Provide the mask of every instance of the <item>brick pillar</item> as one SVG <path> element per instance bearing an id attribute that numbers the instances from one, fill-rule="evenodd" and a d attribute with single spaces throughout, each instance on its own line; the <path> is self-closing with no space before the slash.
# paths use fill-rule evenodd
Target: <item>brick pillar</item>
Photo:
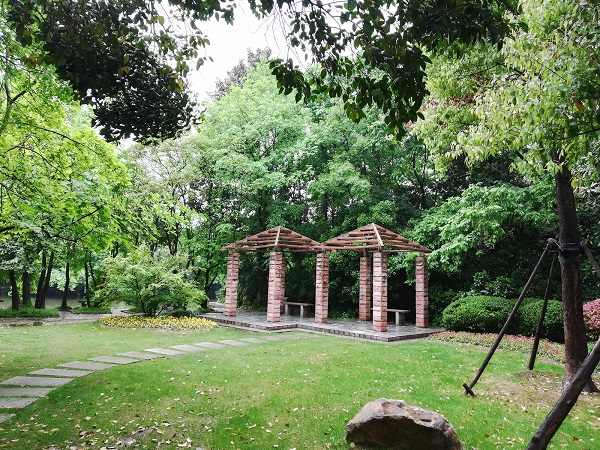
<path id="1" fill-rule="evenodd" d="M 315 323 L 328 323 L 328 303 L 329 281 L 329 253 L 318 253 L 316 263 L 316 275 L 315 298 Z"/>
<path id="2" fill-rule="evenodd" d="M 428 282 L 428 270 L 425 256 L 422 254 L 417 257 L 415 262 L 416 266 L 416 319 L 415 323 L 417 327 L 429 327 L 429 319 L 428 315 L 429 309 Z"/>
<path id="3" fill-rule="evenodd" d="M 373 255 L 373 331 L 386 332 L 387 330 L 387 254 L 380 252 L 375 252 Z"/>
<path id="4" fill-rule="evenodd" d="M 231 252 L 228 256 L 227 272 L 226 279 L 226 288 L 225 299 L 224 316 L 236 316 L 237 312 L 238 283 L 239 277 L 239 261 L 240 257 L 239 253 Z"/>
<path id="5" fill-rule="evenodd" d="M 359 288 L 359 321 L 367 321 L 371 320 L 371 301 L 372 287 L 371 270 L 370 256 L 362 256 L 360 259 Z"/>
<path id="6" fill-rule="evenodd" d="M 267 320 L 269 322 L 280 322 L 280 315 L 281 305 L 284 300 L 285 280 L 285 265 L 283 253 L 280 251 L 274 251 L 270 253 L 268 293 Z"/>

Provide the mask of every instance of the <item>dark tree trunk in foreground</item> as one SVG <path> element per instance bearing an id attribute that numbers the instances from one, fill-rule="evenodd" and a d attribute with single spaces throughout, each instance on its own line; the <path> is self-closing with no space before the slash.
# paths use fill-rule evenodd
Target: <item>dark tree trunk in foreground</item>
<path id="1" fill-rule="evenodd" d="M 18 311 L 20 306 L 20 300 L 18 287 L 14 270 L 8 270 L 11 288 L 12 309 Z"/>
<path id="2" fill-rule="evenodd" d="M 31 281 L 29 272 L 23 270 L 22 279 L 22 306 L 26 307 L 31 306 Z"/>
<path id="3" fill-rule="evenodd" d="M 70 263 L 68 262 L 66 263 L 65 274 L 65 283 L 63 293 L 62 301 L 60 309 L 65 310 L 69 309 L 68 308 L 67 301 L 69 289 L 70 279 Z"/>
<path id="4" fill-rule="evenodd" d="M 36 309 L 43 309 L 43 304 L 42 300 L 43 292 L 43 288 L 45 280 L 47 267 L 47 257 L 46 250 L 43 250 L 42 254 L 41 269 L 40 275 L 37 286 L 35 306 Z"/>
<path id="5" fill-rule="evenodd" d="M 580 250 L 579 245 L 581 241 L 578 224 L 575 199 L 572 184 L 572 174 L 564 165 L 563 170 L 555 175 L 557 204 L 559 227 L 559 240 L 563 251 L 560 258 L 562 285 L 563 314 L 565 341 L 565 352 L 566 360 L 563 381 L 563 387 L 567 386 L 575 375 L 588 354 L 585 328 L 583 314 L 583 308 L 580 278 Z M 596 387 L 590 378 L 584 390 L 590 392 L 598 391 Z"/>

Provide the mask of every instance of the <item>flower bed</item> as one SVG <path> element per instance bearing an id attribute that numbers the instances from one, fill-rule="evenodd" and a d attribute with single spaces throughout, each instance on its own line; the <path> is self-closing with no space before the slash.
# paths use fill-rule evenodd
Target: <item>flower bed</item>
<path id="1" fill-rule="evenodd" d="M 429 338 L 440 341 L 462 343 L 476 345 L 480 346 L 491 347 L 495 341 L 498 335 L 490 333 L 482 333 L 456 332 L 444 331 L 446 332 L 436 333 Z M 499 348 L 514 351 L 530 354 L 533 346 L 534 338 L 522 336 L 505 335 L 500 344 Z M 557 362 L 561 363 L 565 363 L 564 349 L 564 345 L 542 339 L 539 344 L 538 355 L 544 356 Z"/>
<path id="2" fill-rule="evenodd" d="M 216 323 L 205 318 L 191 317 L 173 317 L 169 316 L 165 317 L 126 316 L 108 316 L 99 319 L 99 323 L 105 326 L 121 328 L 157 328 L 175 330 L 211 330 L 217 327 Z"/>

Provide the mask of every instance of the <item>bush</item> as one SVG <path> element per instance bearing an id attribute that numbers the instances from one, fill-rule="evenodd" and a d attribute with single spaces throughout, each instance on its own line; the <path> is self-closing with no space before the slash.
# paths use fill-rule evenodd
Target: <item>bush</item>
<path id="1" fill-rule="evenodd" d="M 600 298 L 587 303 L 583 307 L 584 319 L 587 333 L 590 340 L 597 340 L 600 336 Z"/>
<path id="2" fill-rule="evenodd" d="M 59 317 L 58 311 L 53 309 L 36 309 L 32 307 L 26 306 L 21 306 L 19 310 L 7 309 L 0 309 L 0 318 L 17 318 L 21 317 L 26 318 L 36 318 L 55 317 Z"/>
<path id="3" fill-rule="evenodd" d="M 202 301 L 207 299 L 205 293 L 195 288 L 190 282 L 185 279 L 185 271 L 181 269 L 180 261 L 174 256 L 163 260 L 154 260 L 145 250 L 136 250 L 131 255 L 105 259 L 103 263 L 105 278 L 104 282 L 94 295 L 94 300 L 106 303 L 117 303 L 124 302 L 134 309 L 140 310 L 146 316 L 155 316 L 168 307 L 178 308 L 197 307 Z"/>
<path id="4" fill-rule="evenodd" d="M 472 296 L 463 298 L 448 305 L 442 315 L 442 326 L 453 331 L 461 331 L 497 333 L 500 331 L 515 304 L 515 300 L 509 300 L 501 297 L 485 296 L 481 295 L 479 296 Z"/>
<path id="5" fill-rule="evenodd" d="M 526 336 L 534 336 L 536 332 L 541 310 L 543 303 L 543 299 L 525 299 L 518 312 L 515 322 L 514 330 L 518 334 Z M 563 319 L 562 302 L 555 300 L 549 300 L 542 329 L 542 337 L 555 342 L 564 342 L 564 332 Z"/>

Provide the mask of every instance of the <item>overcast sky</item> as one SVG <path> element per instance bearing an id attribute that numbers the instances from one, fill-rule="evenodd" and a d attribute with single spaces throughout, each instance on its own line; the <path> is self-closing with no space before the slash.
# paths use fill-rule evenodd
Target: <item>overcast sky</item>
<path id="1" fill-rule="evenodd" d="M 206 50 L 206 55 L 212 57 L 213 61 L 207 60 L 197 73 L 193 74 L 190 78 L 192 88 L 199 96 L 201 100 L 207 98 L 207 94 L 215 90 L 215 79 L 224 79 L 226 75 L 240 60 L 245 59 L 248 49 L 254 50 L 266 48 L 271 48 L 273 56 L 277 56 L 286 59 L 291 56 L 287 47 L 283 32 L 277 22 L 272 19 L 258 20 L 250 11 L 247 5 L 236 7 L 234 25 L 228 25 L 222 20 L 218 22 L 214 20 L 202 26 L 203 33 L 207 36 L 211 43 Z"/>

